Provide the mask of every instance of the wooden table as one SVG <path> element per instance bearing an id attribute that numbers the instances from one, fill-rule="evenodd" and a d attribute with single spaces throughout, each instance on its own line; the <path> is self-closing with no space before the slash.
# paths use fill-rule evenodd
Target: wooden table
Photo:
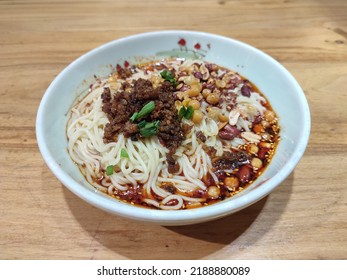
<path id="1" fill-rule="evenodd" d="M 347 1 L 339 0 L 230 1 L 226 0 L 166 1 L 161 0 L 133 1 L 37 1 L 0 1 L 0 259 L 347 259 L 347 253 L 347 80 Z M 268 53 L 282 63 L 297 79 L 303 88 L 311 108 L 312 130 L 309 145 L 303 158 L 293 173 L 270 195 L 251 207 L 225 218 L 206 224 L 181 227 L 165 227 L 138 223 L 107 214 L 85 203 L 60 184 L 44 163 L 38 149 L 35 136 L 35 121 L 37 109 L 45 90 L 57 74 L 72 61 L 84 53 L 108 41 L 132 34 L 163 29 L 189 29 L 216 33 L 246 42 Z"/>

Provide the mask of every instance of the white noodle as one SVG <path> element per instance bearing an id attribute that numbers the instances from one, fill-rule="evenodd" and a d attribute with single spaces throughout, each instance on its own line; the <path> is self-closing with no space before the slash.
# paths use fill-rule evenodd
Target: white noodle
<path id="1" fill-rule="evenodd" d="M 155 136 L 135 141 L 120 134 L 116 142 L 104 143 L 103 137 L 105 124 L 109 123 L 107 117 L 102 110 L 102 101 L 101 97 L 104 87 L 109 87 L 115 92 L 121 88 L 121 81 L 109 83 L 105 80 L 96 82 L 89 94 L 71 109 L 71 116 L 67 126 L 68 150 L 72 160 L 78 164 L 82 173 L 95 188 L 114 196 L 120 191 L 126 191 L 130 185 L 135 186 L 142 183 L 145 194 L 154 194 L 163 199 L 158 201 L 154 199 L 145 197 L 142 201 L 157 208 L 168 210 L 181 209 L 184 205 L 184 201 L 193 202 L 204 202 L 206 198 L 195 198 L 188 195 L 172 194 L 160 186 L 165 183 L 171 184 L 183 193 L 191 193 L 195 190 L 207 190 L 206 186 L 201 179 L 209 172 L 215 182 L 218 183 L 218 177 L 211 171 L 212 165 L 211 160 L 204 147 L 214 147 L 217 156 L 221 156 L 224 150 L 237 147 L 246 143 L 245 140 L 237 137 L 230 141 L 230 148 L 225 148 L 218 136 L 218 121 L 205 117 L 198 126 L 191 121 L 183 119 L 183 122 L 192 127 L 186 138 L 174 153 L 179 169 L 176 174 L 169 174 L 166 156 L 169 150 L 160 144 L 159 139 Z M 233 90 L 228 91 L 237 95 L 237 106 L 241 113 L 237 123 L 238 128 L 249 132 L 249 127 L 257 114 L 263 114 L 266 108 L 261 104 L 266 100 L 259 94 L 253 91 L 250 97 L 245 97 L 240 94 L 242 84 Z M 151 78 L 160 79 L 159 72 L 146 73 L 141 69 L 137 68 L 136 73 L 126 80 L 130 83 L 137 78 Z M 200 60 L 193 61 L 187 60 L 181 64 L 181 60 L 173 60 L 170 65 L 176 69 L 187 69 L 195 63 L 202 64 Z M 207 137 L 205 143 L 201 143 L 196 135 L 199 130 Z M 110 164 L 114 167 L 114 173 L 108 176 L 105 171 Z M 129 158 L 120 157 L 122 148 L 127 151 Z M 221 107 L 221 112 L 226 115 L 228 114 L 225 103 Z M 206 114 L 207 103 L 202 102 L 201 109 Z M 175 201 L 174 205 L 168 205 L 170 201 Z M 96 181 L 101 178 L 101 185 Z"/>

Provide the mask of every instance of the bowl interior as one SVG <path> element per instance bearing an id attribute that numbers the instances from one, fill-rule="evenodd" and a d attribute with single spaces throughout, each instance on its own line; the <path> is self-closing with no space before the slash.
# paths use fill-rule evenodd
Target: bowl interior
<path id="1" fill-rule="evenodd" d="M 299 85 L 286 69 L 273 59 L 259 50 L 238 41 L 215 35 L 197 32 L 181 31 L 165 31 L 137 35 L 111 42 L 96 49 L 84 55 L 69 65 L 65 70 L 60 73 L 47 90 L 41 102 L 37 117 L 37 138 L 40 150 L 48 166 L 61 182 L 77 195 L 91 204 L 112 213 L 139 220 L 153 222 L 165 225 L 180 225 L 200 222 L 214 219 L 239 210 L 257 201 L 269 193 L 290 174 L 303 154 L 307 144 L 310 128 L 310 115 L 306 99 Z M 278 116 L 281 129 L 281 140 L 271 164 L 267 167 L 264 173 L 248 188 L 236 196 L 214 205 L 198 209 L 178 211 L 167 211 L 151 210 L 132 206 L 115 200 L 97 191 L 87 183 L 67 153 L 66 124 L 69 117 L 69 111 L 72 105 L 81 94 L 87 90 L 89 86 L 94 80 L 93 76 L 106 77 L 117 63 L 123 64 L 126 59 L 130 64 L 157 59 L 171 55 L 194 58 L 198 57 L 236 71 L 253 82 L 268 99 Z"/>

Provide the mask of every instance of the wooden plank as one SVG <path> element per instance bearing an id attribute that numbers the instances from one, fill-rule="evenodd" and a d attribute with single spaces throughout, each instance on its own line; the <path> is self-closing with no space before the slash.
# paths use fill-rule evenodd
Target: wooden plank
<path id="1" fill-rule="evenodd" d="M 0 183 L 2 194 L 0 198 L 0 259 L 347 259 L 347 224 L 346 220 L 347 182 L 346 166 L 347 162 L 347 1 L 341 0 L 230 1 L 226 0 L 149 1 L 36 1 L 0 1 Z M 308 149 L 294 172 L 270 195 L 254 205 L 220 220 L 196 225 L 180 227 L 164 227 L 139 223 L 108 214 L 83 202 L 63 186 L 52 174 L 43 161 L 36 144 L 35 125 L 37 108 L 46 88 L 58 73 L 78 56 L 108 41 L 137 33 L 163 29 L 190 29 L 215 33 L 241 40 L 263 50 L 281 62 L 297 79 L 305 91 L 311 110 L 312 130 Z"/>

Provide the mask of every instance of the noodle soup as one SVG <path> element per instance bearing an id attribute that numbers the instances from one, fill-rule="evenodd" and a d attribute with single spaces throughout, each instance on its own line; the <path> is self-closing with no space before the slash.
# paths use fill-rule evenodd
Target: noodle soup
<path id="1" fill-rule="evenodd" d="M 166 210 L 190 209 L 209 205 L 233 196 L 241 191 L 258 178 L 269 163 L 279 140 L 279 129 L 277 117 L 266 98 L 260 92 L 255 85 L 234 71 L 200 60 L 177 59 L 169 59 L 131 66 L 126 62 L 123 68 L 118 64 L 115 72 L 105 79 L 96 78 L 95 83 L 91 85 L 89 93 L 71 109 L 71 116 L 67 125 L 68 148 L 69 154 L 89 183 L 97 189 L 125 202 L 140 206 Z"/>

